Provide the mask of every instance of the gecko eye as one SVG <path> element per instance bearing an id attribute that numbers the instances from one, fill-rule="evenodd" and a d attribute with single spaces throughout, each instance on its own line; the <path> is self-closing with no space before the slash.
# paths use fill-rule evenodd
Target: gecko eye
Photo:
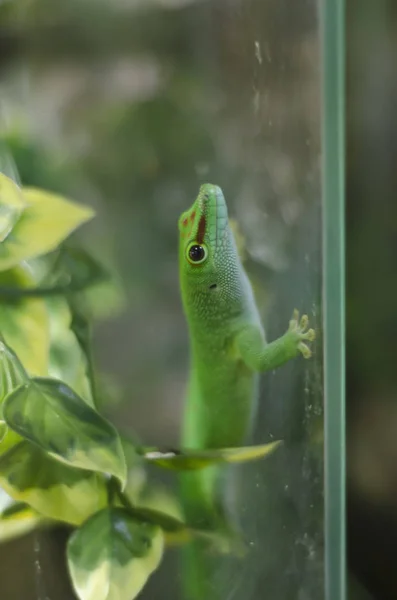
<path id="1" fill-rule="evenodd" d="M 199 264 L 203 263 L 206 259 L 208 255 L 207 248 L 203 245 L 199 245 L 195 243 L 189 245 L 187 249 L 187 258 L 191 264 Z"/>

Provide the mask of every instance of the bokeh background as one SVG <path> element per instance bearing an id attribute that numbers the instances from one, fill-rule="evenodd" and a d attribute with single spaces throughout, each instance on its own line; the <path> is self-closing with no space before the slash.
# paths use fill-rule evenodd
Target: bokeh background
<path id="1" fill-rule="evenodd" d="M 397 330 L 396 312 L 397 234 L 396 169 L 397 131 L 395 113 L 397 102 L 397 72 L 395 66 L 397 46 L 397 6 L 393 1 L 383 0 L 378 2 L 351 0 L 347 3 L 347 280 L 347 325 L 348 509 L 348 556 L 350 566 L 356 577 L 364 583 L 373 599 L 391 600 L 397 597 L 397 582 L 395 558 L 397 550 L 397 482 L 396 475 L 397 453 L 396 433 L 397 429 L 396 399 L 397 381 L 395 338 Z"/>
<path id="2" fill-rule="evenodd" d="M 255 441 L 285 438 L 285 449 L 271 460 L 244 467 L 244 491 L 240 503 L 252 549 L 242 566 L 227 569 L 218 582 L 220 600 L 268 598 L 287 600 L 317 600 L 324 596 L 322 455 L 321 246 L 321 71 L 318 8 L 316 0 L 52 0 L 12 0 L 0 2 L 0 126 L 3 148 L 23 183 L 48 188 L 95 207 L 98 217 L 77 236 L 111 271 L 113 284 L 98 289 L 91 299 L 100 408 L 123 430 L 151 444 L 177 446 L 188 364 L 188 340 L 178 289 L 176 222 L 180 213 L 191 204 L 201 183 L 208 181 L 221 185 L 245 245 L 246 266 L 253 281 L 270 339 L 282 333 L 294 306 L 307 311 L 320 334 L 311 363 L 298 361 L 263 379 L 260 409 L 256 424 Z M 396 164 L 396 10 L 393 0 L 347 0 L 347 200 L 349 565 L 353 574 L 377 599 L 396 599 L 395 559 L 397 542 L 395 410 L 395 360 Z M 7 600 L 68 600 L 73 598 L 64 567 L 64 530 L 36 533 L 0 546 L 1 594 Z M 147 600 L 179 596 L 180 573 L 177 550 L 171 550 L 141 596 Z M 351 590 L 355 598 L 367 597 L 362 589 Z"/>

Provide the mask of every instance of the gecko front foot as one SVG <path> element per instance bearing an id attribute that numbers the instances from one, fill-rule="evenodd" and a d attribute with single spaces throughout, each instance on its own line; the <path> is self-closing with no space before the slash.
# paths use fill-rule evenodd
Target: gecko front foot
<path id="1" fill-rule="evenodd" d="M 289 327 L 286 335 L 291 338 L 291 340 L 298 352 L 300 352 L 306 359 L 310 358 L 312 353 L 305 341 L 312 342 L 315 338 L 315 331 L 312 329 L 307 329 L 309 323 L 309 319 L 307 315 L 302 315 L 299 321 L 299 312 L 295 308 L 292 318 L 289 323 Z"/>

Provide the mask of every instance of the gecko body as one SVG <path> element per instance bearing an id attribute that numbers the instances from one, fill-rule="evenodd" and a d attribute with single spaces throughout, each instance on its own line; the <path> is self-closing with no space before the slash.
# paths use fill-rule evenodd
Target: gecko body
<path id="1" fill-rule="evenodd" d="M 191 449 L 217 449 L 243 446 L 247 441 L 258 400 L 258 383 L 260 373 L 274 369 L 301 354 L 305 359 L 312 355 L 307 343 L 315 339 L 314 331 L 308 328 L 308 316 L 300 318 L 295 310 L 285 335 L 268 344 L 250 282 L 240 259 L 232 230 L 229 223 L 227 205 L 221 189 L 216 185 L 204 184 L 190 209 L 182 214 L 179 220 L 180 247 L 179 256 L 180 283 L 183 304 L 189 330 L 190 348 L 190 374 L 183 423 L 182 446 Z M 182 498 L 188 523 L 198 528 L 215 528 L 224 509 L 219 480 L 219 468 L 211 467 L 199 471 L 182 473 Z"/>

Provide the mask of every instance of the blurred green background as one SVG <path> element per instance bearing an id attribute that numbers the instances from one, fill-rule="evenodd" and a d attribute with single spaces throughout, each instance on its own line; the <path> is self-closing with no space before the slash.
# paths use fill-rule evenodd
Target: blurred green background
<path id="1" fill-rule="evenodd" d="M 397 298 L 396 274 L 397 270 L 397 209 L 396 194 L 397 182 L 396 159 L 397 129 L 396 125 L 397 79 L 395 60 L 397 49 L 397 5 L 391 0 L 370 1 L 348 0 L 347 5 L 347 242 L 347 428 L 348 474 L 348 555 L 350 568 L 366 586 L 375 600 L 394 600 L 397 596 L 396 557 L 397 547 L 397 480 L 396 476 L 397 450 L 396 438 L 397 424 L 396 402 L 397 376 L 395 343 L 397 328 L 396 312 Z"/>
<path id="2" fill-rule="evenodd" d="M 188 339 L 178 290 L 178 215 L 192 203 L 201 182 L 221 185 L 245 243 L 246 265 L 255 287 L 270 340 L 283 332 L 294 306 L 307 312 L 320 333 L 312 362 L 298 361 L 264 378 L 254 441 L 286 440 L 285 448 L 271 460 L 244 467 L 240 509 L 251 544 L 248 556 L 238 568 L 231 562 L 219 566 L 219 600 L 259 599 L 265 597 L 287 600 L 317 600 L 324 595 L 323 512 L 321 297 L 321 75 L 318 4 L 315 0 L 36 0 L 0 1 L 0 122 L 2 141 L 23 183 L 48 188 L 95 207 L 98 217 L 78 233 L 79 239 L 113 272 L 113 285 L 100 288 L 91 295 L 100 407 L 121 429 L 151 445 L 177 446 L 188 366 Z M 368 286 L 368 267 L 379 279 L 392 271 L 395 245 L 385 245 L 380 229 L 393 196 L 392 176 L 395 139 L 389 126 L 396 81 L 390 57 L 396 41 L 392 0 L 378 1 L 376 16 L 369 0 L 348 1 L 348 146 L 349 392 L 351 441 L 367 439 L 369 425 L 358 414 L 380 397 L 373 373 L 383 384 L 395 367 L 391 349 L 388 362 L 366 346 L 373 333 L 368 315 L 371 310 L 378 314 L 385 344 L 389 338 L 393 295 L 383 300 L 377 286 Z M 35 534 L 0 546 L 1 595 L 7 600 L 68 600 L 73 598 L 64 567 L 64 530 Z M 367 456 L 357 451 L 349 465 L 350 480 L 359 508 L 353 505 L 352 565 L 371 588 L 360 552 L 366 546 L 361 535 L 368 513 L 353 527 L 369 497 L 379 509 L 386 496 L 373 496 L 381 484 L 369 476 Z M 180 573 L 176 549 L 170 551 L 142 594 L 142 599 L 179 598 Z M 379 151 L 386 138 L 389 144 L 386 154 Z M 369 239 L 379 254 L 371 254 Z M 390 481 L 390 468 L 382 481 Z"/>

